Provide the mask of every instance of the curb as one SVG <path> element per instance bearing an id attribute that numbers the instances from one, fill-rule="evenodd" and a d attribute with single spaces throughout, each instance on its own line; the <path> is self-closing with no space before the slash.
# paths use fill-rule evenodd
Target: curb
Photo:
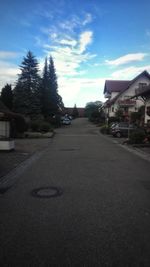
<path id="1" fill-rule="evenodd" d="M 4 194 L 7 190 L 11 188 L 18 180 L 20 175 L 28 168 L 30 167 L 30 165 L 40 158 L 43 154 L 44 153 L 50 148 L 48 147 L 44 147 L 43 149 L 32 154 L 26 159 L 19 164 L 15 168 L 11 169 L 8 173 L 0 178 L 0 195 Z M 49 138 L 53 138 L 55 136 L 56 132 L 53 132 L 52 136 Z"/>
<path id="2" fill-rule="evenodd" d="M 119 143 L 119 141 L 115 139 L 116 140 L 112 140 L 109 136 L 104 135 L 100 133 L 101 136 L 103 136 L 103 138 L 108 140 L 113 143 L 119 146 L 127 151 L 129 151 L 131 153 L 136 155 L 144 160 L 148 161 L 149 163 L 150 161 L 150 154 L 149 154 L 145 152 L 140 150 L 140 148 L 133 145 L 132 147 L 126 144 L 127 145 Z"/>

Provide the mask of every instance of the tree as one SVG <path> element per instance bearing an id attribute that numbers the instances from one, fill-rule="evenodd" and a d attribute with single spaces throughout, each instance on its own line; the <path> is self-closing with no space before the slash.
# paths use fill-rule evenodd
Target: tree
<path id="1" fill-rule="evenodd" d="M 124 118 L 123 114 L 123 110 L 120 108 L 118 108 L 115 113 L 115 116 L 118 121 L 122 121 Z"/>
<path id="2" fill-rule="evenodd" d="M 75 103 L 72 113 L 72 117 L 75 118 L 79 117 L 79 113 L 77 108 Z"/>
<path id="3" fill-rule="evenodd" d="M 50 57 L 49 62 L 49 74 L 50 90 L 50 99 L 51 113 L 54 114 L 58 113 L 59 112 L 59 108 L 60 98 L 58 92 L 58 88 L 57 77 L 55 69 L 54 62 L 52 57 Z"/>
<path id="4" fill-rule="evenodd" d="M 12 89 L 11 84 L 7 84 L 2 88 L 1 95 L 1 99 L 4 104 L 11 110 L 12 110 L 13 104 L 13 93 Z"/>
<path id="5" fill-rule="evenodd" d="M 43 117 L 48 117 L 50 115 L 51 111 L 51 90 L 50 86 L 49 71 L 47 62 L 47 58 L 45 58 L 45 62 L 43 72 L 43 76 L 41 82 L 41 104 L 42 114 L 45 116 Z"/>
<path id="6" fill-rule="evenodd" d="M 16 86 L 14 90 L 14 109 L 15 111 L 20 113 L 32 117 L 30 118 L 36 117 L 41 113 L 40 92 L 40 78 L 38 74 L 38 62 L 30 50 L 24 58 L 20 67 L 21 71 L 21 73 L 19 76 Z"/>
<path id="7" fill-rule="evenodd" d="M 99 122 L 104 121 L 104 114 L 102 108 L 102 102 L 100 101 L 96 101 L 94 102 L 90 102 L 86 104 L 85 111 L 85 116 L 89 118 L 89 120 L 93 121 L 94 122 Z"/>
<path id="8" fill-rule="evenodd" d="M 131 112 L 130 117 L 132 123 L 135 123 L 140 126 L 140 125 L 144 123 L 145 108 L 144 104 L 143 106 L 139 107 L 138 111 L 136 112 Z"/>

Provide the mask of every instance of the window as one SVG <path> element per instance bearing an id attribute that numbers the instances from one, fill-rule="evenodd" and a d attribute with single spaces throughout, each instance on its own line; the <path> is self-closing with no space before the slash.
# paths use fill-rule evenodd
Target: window
<path id="1" fill-rule="evenodd" d="M 142 88 L 148 85 L 146 84 L 148 83 L 141 83 L 143 82 L 139 83 L 139 87 Z"/>
<path id="2" fill-rule="evenodd" d="M 124 107 L 124 112 L 127 113 L 128 113 L 128 107 Z"/>

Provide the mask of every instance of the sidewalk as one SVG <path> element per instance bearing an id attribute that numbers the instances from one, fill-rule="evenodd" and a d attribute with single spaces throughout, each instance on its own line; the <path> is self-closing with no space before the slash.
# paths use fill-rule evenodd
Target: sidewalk
<path id="1" fill-rule="evenodd" d="M 107 137 L 111 140 L 112 140 L 112 142 L 120 145 L 127 150 L 136 154 L 140 156 L 142 157 L 140 158 L 148 159 L 149 162 L 150 158 L 150 145 L 137 145 L 139 144 L 135 145 L 127 144 L 124 143 L 127 138 L 116 138 L 110 135 L 104 135 Z"/>
<path id="2" fill-rule="evenodd" d="M 41 139 L 39 138 L 33 139 L 16 139 L 15 142 L 15 150 L 13 151 L 0 151 L 0 179 L 7 174 L 13 169 L 15 168 L 24 161 L 30 157 L 34 154 L 45 149 L 52 140 L 51 138 L 45 138 Z"/>

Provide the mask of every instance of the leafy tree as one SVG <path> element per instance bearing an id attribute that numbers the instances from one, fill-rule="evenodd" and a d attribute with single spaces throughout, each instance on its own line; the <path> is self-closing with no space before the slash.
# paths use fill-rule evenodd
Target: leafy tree
<path id="1" fill-rule="evenodd" d="M 4 104 L 11 110 L 12 110 L 13 104 L 13 93 L 12 89 L 11 84 L 7 84 L 2 88 L 1 95 L 1 99 Z"/>
<path id="2" fill-rule="evenodd" d="M 96 101 L 94 102 L 90 102 L 86 104 L 85 111 L 85 116 L 89 118 L 89 120 L 93 121 L 94 122 L 100 122 L 104 120 L 104 113 L 102 109 L 102 102 L 100 101 Z"/>
<path id="3" fill-rule="evenodd" d="M 119 109 L 116 110 L 115 115 L 115 116 L 118 121 L 122 121 L 124 117 L 123 114 L 123 110 L 119 108 Z"/>
<path id="4" fill-rule="evenodd" d="M 144 105 L 140 107 L 139 108 L 137 112 L 132 112 L 130 116 L 131 122 L 136 123 L 138 125 L 142 124 L 144 120 L 145 110 L 145 106 Z"/>
<path id="5" fill-rule="evenodd" d="M 19 76 L 16 86 L 14 90 L 14 109 L 15 111 L 31 117 L 35 117 L 39 115 L 41 111 L 40 96 L 40 78 L 38 74 L 38 62 L 30 50 L 24 58 L 20 67 L 21 71 L 21 73 Z"/>
<path id="6" fill-rule="evenodd" d="M 79 117 L 79 113 L 77 108 L 75 103 L 72 113 L 72 117 L 75 118 Z"/>

